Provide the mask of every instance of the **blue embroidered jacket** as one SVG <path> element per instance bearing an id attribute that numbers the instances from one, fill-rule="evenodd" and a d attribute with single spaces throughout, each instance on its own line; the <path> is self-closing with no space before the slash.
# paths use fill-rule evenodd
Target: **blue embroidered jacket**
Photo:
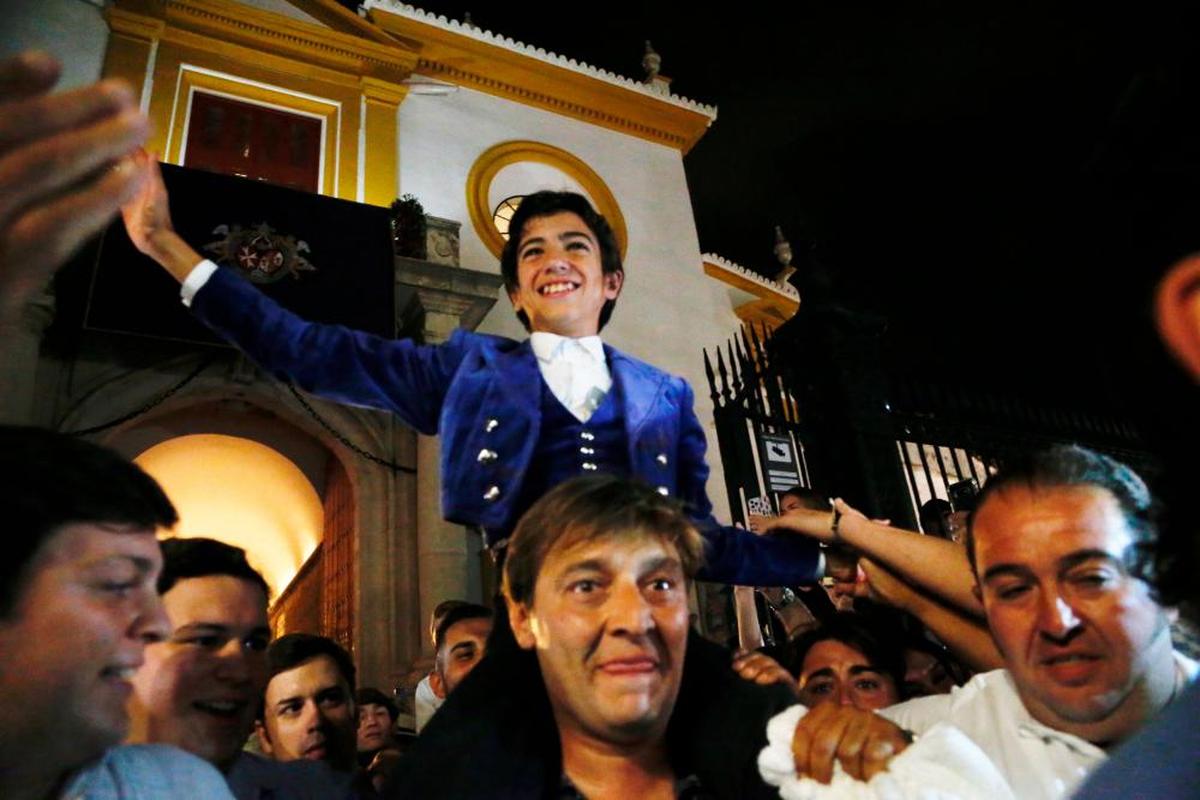
<path id="1" fill-rule="evenodd" d="M 289 312 L 228 269 L 219 269 L 196 295 L 191 308 L 199 318 L 273 374 L 318 395 L 341 402 L 389 410 L 421 433 L 441 436 L 442 511 L 448 521 L 508 532 L 525 509 L 517 507 L 521 486 L 542 431 L 540 403 L 542 378 L 529 342 L 457 330 L 446 344 L 429 346 L 378 337 L 337 326 L 310 323 Z M 747 585 L 789 585 L 813 580 L 819 560 L 817 545 L 802 537 L 789 534 L 760 536 L 715 522 L 705 486 L 709 471 L 705 461 L 706 439 L 694 412 L 692 390 L 686 382 L 605 345 L 615 389 L 622 401 L 630 473 L 684 502 L 707 541 L 704 579 Z"/>

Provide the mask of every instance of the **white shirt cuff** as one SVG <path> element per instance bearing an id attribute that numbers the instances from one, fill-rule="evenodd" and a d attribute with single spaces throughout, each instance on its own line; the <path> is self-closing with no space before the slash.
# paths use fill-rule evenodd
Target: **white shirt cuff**
<path id="1" fill-rule="evenodd" d="M 218 268 L 216 264 L 207 259 L 202 261 L 193 268 L 182 283 L 180 295 L 184 305 L 190 307 L 197 292 L 203 287 Z"/>

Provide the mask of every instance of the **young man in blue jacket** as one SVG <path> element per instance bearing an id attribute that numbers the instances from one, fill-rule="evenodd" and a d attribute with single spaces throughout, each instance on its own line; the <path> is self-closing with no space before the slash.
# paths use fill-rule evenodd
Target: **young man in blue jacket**
<path id="1" fill-rule="evenodd" d="M 459 330 L 442 346 L 423 346 L 406 339 L 389 340 L 335 326 L 309 323 L 288 312 L 235 274 L 203 259 L 174 232 L 157 164 L 143 157 L 148 176 L 141 194 L 122 210 L 133 243 L 181 281 L 183 300 L 200 319 L 275 375 L 331 400 L 390 410 L 421 433 L 442 436 L 442 505 L 445 519 L 482 529 L 490 546 L 501 545 L 523 511 L 550 488 L 571 477 L 596 471 L 632 475 L 683 501 L 707 541 L 702 579 L 750 585 L 793 585 L 820 577 L 822 562 L 818 549 L 802 536 L 760 536 L 715 522 L 706 492 L 705 436 L 693 409 L 693 393 L 686 382 L 601 343 L 599 336 L 623 287 L 624 273 L 612 228 L 580 194 L 541 191 L 524 198 L 513 218 L 501 265 L 510 302 L 532 336 L 522 342 Z"/>

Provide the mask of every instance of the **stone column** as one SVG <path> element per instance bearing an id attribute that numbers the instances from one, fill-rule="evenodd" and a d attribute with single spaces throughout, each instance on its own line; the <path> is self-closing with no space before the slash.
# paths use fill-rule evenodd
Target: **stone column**
<path id="1" fill-rule="evenodd" d="M 26 305 L 11 323 L 0 327 L 0 386 L 6 387 L 0 393 L 0 423 L 29 425 L 42 421 L 34 419 L 34 396 L 41 338 L 54 316 L 54 297 L 48 292 L 42 292 Z"/>
<path id="2" fill-rule="evenodd" d="M 417 436 L 417 552 L 421 626 L 425 625 L 436 605 L 446 599 L 482 600 L 478 535 L 460 526 L 446 522 L 441 516 L 440 441 L 435 437 Z M 499 276 L 448 265 L 397 257 L 397 274 L 400 316 L 405 322 L 405 334 L 429 344 L 445 342 L 458 326 L 473 329 L 496 301 L 502 282 Z M 430 642 L 424 636 L 421 649 L 428 655 L 431 651 Z"/>

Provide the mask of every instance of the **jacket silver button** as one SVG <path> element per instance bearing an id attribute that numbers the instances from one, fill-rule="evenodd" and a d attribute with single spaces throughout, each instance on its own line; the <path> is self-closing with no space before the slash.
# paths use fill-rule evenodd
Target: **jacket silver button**
<path id="1" fill-rule="evenodd" d="M 485 432 L 490 433 L 496 429 L 499 424 L 498 420 L 494 418 L 489 418 L 486 422 L 484 428 Z"/>
<path id="2" fill-rule="evenodd" d="M 656 456 L 655 461 L 661 466 L 665 467 L 668 463 L 668 459 L 665 453 L 661 453 Z"/>
<path id="3" fill-rule="evenodd" d="M 487 489 L 483 495 L 483 499 L 488 502 L 493 502 L 499 498 L 501 493 L 500 488 L 496 484 Z"/>
<path id="4" fill-rule="evenodd" d="M 589 471 L 593 471 L 597 470 L 597 464 L 590 462 L 583 462 L 581 466 L 583 470 Z"/>
<path id="5" fill-rule="evenodd" d="M 579 452 L 584 455 L 592 455 L 595 453 L 595 449 L 591 447 L 584 446 L 579 448 Z"/>
<path id="6" fill-rule="evenodd" d="M 587 431 L 580 431 L 580 438 L 586 441 L 592 441 L 595 439 L 595 435 Z"/>
<path id="7" fill-rule="evenodd" d="M 657 486 L 657 492 L 661 495 L 665 496 L 669 496 L 669 489 L 665 486 Z"/>
<path id="8" fill-rule="evenodd" d="M 498 458 L 498 454 L 492 450 L 484 448 L 479 453 L 477 457 L 477 462 L 486 464 L 494 462 Z"/>

